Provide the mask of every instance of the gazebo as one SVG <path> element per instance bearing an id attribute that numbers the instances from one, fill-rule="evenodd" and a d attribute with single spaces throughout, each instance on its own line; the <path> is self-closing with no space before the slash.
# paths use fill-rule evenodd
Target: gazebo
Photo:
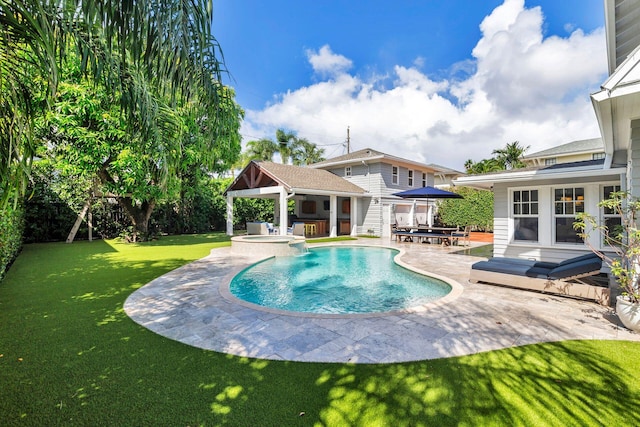
<path id="1" fill-rule="evenodd" d="M 328 234 L 333 237 L 338 236 L 338 209 L 339 199 L 343 204 L 341 212 L 345 212 L 344 206 L 348 206 L 349 224 L 349 235 L 357 236 L 358 216 L 358 198 L 371 197 L 364 189 L 326 170 L 281 164 L 267 161 L 260 162 L 252 161 L 241 172 L 225 192 L 227 199 L 227 235 L 233 235 L 233 199 L 237 197 L 243 198 L 270 198 L 275 200 L 274 209 L 274 218 L 283 225 L 279 227 L 279 233 L 284 236 L 287 231 L 286 223 L 288 218 L 287 204 L 289 200 L 293 198 L 304 203 L 306 198 L 323 201 L 323 205 L 328 207 Z"/>

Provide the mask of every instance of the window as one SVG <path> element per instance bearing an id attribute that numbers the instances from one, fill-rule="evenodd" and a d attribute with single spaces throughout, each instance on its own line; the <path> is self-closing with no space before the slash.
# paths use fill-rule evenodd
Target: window
<path id="1" fill-rule="evenodd" d="M 614 209 L 608 208 L 602 208 L 602 225 L 607 226 L 607 233 L 611 234 L 612 238 L 621 231 L 619 228 L 622 224 L 622 220 L 620 212 L 616 212 Z M 618 185 L 608 185 L 602 187 L 602 196 L 601 200 L 605 200 L 610 198 L 613 192 L 619 192 L 622 188 Z"/>
<path id="2" fill-rule="evenodd" d="M 398 179 L 399 173 L 399 168 L 396 166 L 392 166 L 392 184 L 393 184 L 397 185 L 399 181 L 399 177 Z"/>
<path id="3" fill-rule="evenodd" d="M 592 160 L 597 160 L 606 158 L 605 157 L 605 153 L 603 152 L 599 153 L 593 153 L 592 156 Z"/>
<path id="4" fill-rule="evenodd" d="M 408 170 L 408 186 L 413 187 L 414 177 L 414 171 L 412 170 Z"/>
<path id="5" fill-rule="evenodd" d="M 572 227 L 575 220 L 575 214 L 584 212 L 585 199 L 584 198 L 584 188 L 575 187 L 577 188 L 558 188 L 554 190 L 554 205 L 555 227 L 555 243 L 583 243 L 583 239 L 579 236 L 577 231 Z"/>
<path id="6" fill-rule="evenodd" d="M 525 241 L 538 241 L 538 190 L 513 190 L 513 207 L 514 229 L 514 240 Z"/>
<path id="7" fill-rule="evenodd" d="M 427 185 L 427 173 L 424 173 L 423 171 L 422 176 L 422 187 L 426 187 Z"/>
<path id="8" fill-rule="evenodd" d="M 345 177 L 351 177 L 352 175 L 352 173 L 351 166 L 347 166 L 346 168 L 345 166 Z"/>
<path id="9" fill-rule="evenodd" d="M 557 158 L 548 158 L 546 159 L 545 160 L 545 164 L 546 166 L 555 165 L 557 162 Z"/>

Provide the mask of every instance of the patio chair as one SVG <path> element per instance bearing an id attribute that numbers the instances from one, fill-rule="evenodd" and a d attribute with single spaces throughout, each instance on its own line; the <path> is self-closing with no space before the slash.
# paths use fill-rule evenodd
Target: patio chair
<path id="1" fill-rule="evenodd" d="M 452 244 L 457 245 L 459 245 L 461 239 L 462 241 L 462 245 L 463 247 L 470 246 L 470 226 L 465 226 L 463 230 L 453 232 L 451 235 Z"/>
<path id="2" fill-rule="evenodd" d="M 274 224 L 272 223 L 266 223 L 266 226 L 269 234 L 278 234 L 278 228 L 274 227 Z"/>
<path id="3" fill-rule="evenodd" d="M 304 222 L 293 222 L 292 227 L 288 228 L 288 234 L 301 236 L 305 236 L 305 226 Z"/>
<path id="4" fill-rule="evenodd" d="M 568 296 L 594 300 L 604 305 L 609 304 L 610 290 L 605 287 L 586 283 L 580 279 L 599 274 L 602 267 L 602 260 L 596 254 L 588 254 L 568 259 L 560 263 L 544 262 L 511 258 L 502 258 L 498 257 L 474 263 L 471 268 L 470 279 L 472 283 L 482 282 L 524 289 L 551 293 L 564 296 Z"/>

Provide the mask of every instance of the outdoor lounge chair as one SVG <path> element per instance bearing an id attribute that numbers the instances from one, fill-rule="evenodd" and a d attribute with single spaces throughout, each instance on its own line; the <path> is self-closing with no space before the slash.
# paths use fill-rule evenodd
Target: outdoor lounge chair
<path id="1" fill-rule="evenodd" d="M 247 234 L 252 235 L 268 235 L 269 233 L 268 227 L 266 222 L 247 222 L 246 225 Z"/>
<path id="2" fill-rule="evenodd" d="M 292 227 L 288 228 L 288 234 L 300 236 L 305 236 L 305 226 L 304 222 L 293 222 Z"/>
<path id="3" fill-rule="evenodd" d="M 474 283 L 482 282 L 551 293 L 594 300 L 604 305 L 609 304 L 610 292 L 608 288 L 590 284 L 580 281 L 579 279 L 599 274 L 602 267 L 602 261 L 596 254 L 588 254 L 566 260 L 560 263 L 555 263 L 509 258 L 492 258 L 487 261 L 480 261 L 472 265 L 470 276 L 470 281 Z"/>

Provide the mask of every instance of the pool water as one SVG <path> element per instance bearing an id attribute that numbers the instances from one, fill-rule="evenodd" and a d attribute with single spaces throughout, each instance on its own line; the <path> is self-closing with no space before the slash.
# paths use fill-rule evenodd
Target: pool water
<path id="1" fill-rule="evenodd" d="M 325 247 L 310 249 L 306 255 L 293 257 L 275 257 L 250 266 L 235 277 L 230 284 L 230 292 L 239 299 L 270 308 L 298 312 L 345 314 L 397 311 L 431 302 L 447 295 L 452 289 L 450 285 L 440 280 L 416 273 L 397 265 L 392 259 L 399 252 L 393 249 L 368 247 Z"/>

